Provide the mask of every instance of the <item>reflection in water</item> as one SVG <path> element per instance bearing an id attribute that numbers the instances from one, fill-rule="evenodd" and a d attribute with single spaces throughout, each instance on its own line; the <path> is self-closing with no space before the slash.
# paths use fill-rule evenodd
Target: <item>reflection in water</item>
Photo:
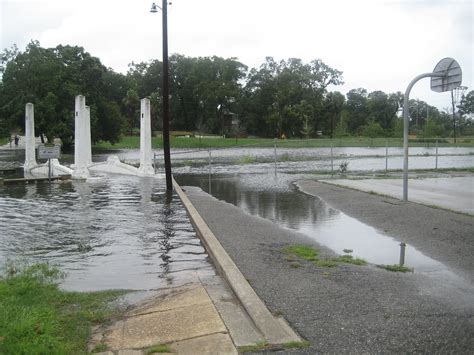
<path id="1" fill-rule="evenodd" d="M 301 232 L 337 253 L 342 254 L 344 249 L 352 249 L 354 257 L 361 257 L 374 264 L 395 264 L 399 263 L 400 242 L 379 232 L 375 229 L 331 207 L 321 200 L 298 191 L 291 183 L 296 177 L 280 174 L 276 180 L 274 176 L 253 174 L 230 177 L 221 177 L 212 179 L 212 196 L 238 206 L 248 213 L 270 220 L 287 228 Z M 414 267 L 419 271 L 432 271 L 445 269 L 444 265 L 424 255 L 414 248 L 409 246 L 406 251 L 406 262 L 410 267 Z M 184 175 L 176 178 L 182 186 L 189 185 L 198 186 L 207 192 L 208 187 L 208 181 L 206 176 L 196 176 Z"/>
<path id="2" fill-rule="evenodd" d="M 88 182 L 76 181 L 65 181 L 49 183 L 8 185 L 0 188 L 0 265 L 8 259 L 22 259 L 29 262 L 50 262 L 58 265 L 69 274 L 63 285 L 66 289 L 80 290 L 95 290 L 115 288 L 130 289 L 154 289 L 170 283 L 177 284 L 185 282 L 192 272 L 213 273 L 204 249 L 197 238 L 179 199 L 166 193 L 163 181 L 157 179 L 117 176 L 92 178 Z"/>

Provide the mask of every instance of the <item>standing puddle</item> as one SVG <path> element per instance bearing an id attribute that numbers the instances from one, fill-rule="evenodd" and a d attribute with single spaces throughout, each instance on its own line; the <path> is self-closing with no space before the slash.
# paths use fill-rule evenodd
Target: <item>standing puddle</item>
<path id="1" fill-rule="evenodd" d="M 344 249 L 353 250 L 353 255 L 374 264 L 398 264 L 400 255 L 400 242 L 355 219 L 331 207 L 323 201 L 300 191 L 290 182 L 296 180 L 295 175 L 279 174 L 277 179 L 272 175 L 263 175 L 254 174 L 214 178 L 211 187 L 213 196 L 236 206 L 251 214 L 270 220 L 286 228 L 292 229 L 304 234 L 339 254 L 343 254 Z M 440 272 L 448 269 L 442 264 L 428 257 L 412 247 L 407 245 L 405 260 L 407 266 L 415 268 L 419 272 Z M 207 176 L 196 176 L 184 175 L 176 178 L 182 186 L 191 185 L 198 186 L 208 193 L 209 187 Z"/>

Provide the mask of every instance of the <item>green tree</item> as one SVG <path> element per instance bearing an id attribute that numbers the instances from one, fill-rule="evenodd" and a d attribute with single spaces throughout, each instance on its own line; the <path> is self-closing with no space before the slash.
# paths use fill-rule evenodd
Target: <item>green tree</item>
<path id="1" fill-rule="evenodd" d="M 347 116 L 347 127 L 350 134 L 356 134 L 360 127 L 364 126 L 368 123 L 368 119 L 369 111 L 367 103 L 368 100 L 367 95 L 367 90 L 362 88 L 350 90 L 346 95 L 347 99 L 344 110 Z"/>
<path id="2" fill-rule="evenodd" d="M 0 90 L 0 117 L 7 122 L 9 127 L 24 126 L 24 107 L 27 102 L 35 103 L 35 126 L 37 134 L 44 135 L 51 140 L 55 137 L 61 138 L 64 146 L 71 145 L 73 141 L 74 127 L 74 96 L 81 94 L 87 97 L 87 103 L 91 108 L 92 141 L 96 141 L 102 137 L 107 137 L 112 141 L 117 141 L 120 136 L 123 118 L 121 113 L 110 109 L 119 94 L 116 83 L 119 75 L 104 67 L 98 58 L 93 57 L 81 47 L 60 45 L 54 48 L 44 48 L 36 41 L 32 41 L 24 51 L 2 56 L 7 59 L 4 68 Z M 99 129 L 113 126 L 115 130 L 106 132 L 97 131 Z M 115 124 L 105 124 L 101 121 L 111 122 L 117 120 Z M 103 114 L 114 114 L 110 117 L 100 116 Z"/>
<path id="3" fill-rule="evenodd" d="M 127 92 L 125 97 L 122 102 L 125 107 L 126 116 L 128 125 L 128 131 L 130 135 L 133 135 L 133 129 L 139 127 L 139 120 L 140 100 L 137 92 L 133 89 L 129 89 Z"/>
<path id="4" fill-rule="evenodd" d="M 474 90 L 471 90 L 470 92 L 463 96 L 459 105 L 458 104 L 459 112 L 462 115 L 473 115 L 474 113 Z"/>
<path id="5" fill-rule="evenodd" d="M 340 120 L 341 113 L 344 108 L 345 100 L 345 96 L 339 92 L 329 92 L 326 96 L 324 102 L 324 110 L 326 117 L 324 129 L 329 132 L 330 137 L 333 138 L 336 125 Z"/>
<path id="6" fill-rule="evenodd" d="M 360 135 L 371 138 L 382 137 L 388 132 L 384 130 L 378 122 L 371 121 L 366 125 L 360 127 L 359 130 Z"/>
<path id="7" fill-rule="evenodd" d="M 396 117 L 396 114 L 398 110 L 398 102 L 393 98 L 381 91 L 375 91 L 368 94 L 367 104 L 367 108 L 369 113 L 368 118 L 369 122 L 373 122 L 378 123 L 380 127 L 384 130 L 390 130 L 393 128 Z"/>
<path id="8" fill-rule="evenodd" d="M 338 85 L 342 83 L 342 73 L 328 66 L 320 60 L 315 60 L 308 64 L 303 63 L 301 59 L 291 58 L 286 61 L 275 62 L 273 58 L 268 57 L 258 70 L 253 68 L 249 75 L 244 95 L 249 103 L 249 110 L 243 115 L 247 117 L 247 121 L 255 121 L 249 126 L 268 136 L 275 136 L 280 137 L 283 133 L 287 136 L 300 136 L 302 128 L 306 125 L 316 131 L 322 123 L 322 117 L 323 101 L 328 85 Z"/>
<path id="9" fill-rule="evenodd" d="M 443 126 L 433 118 L 429 117 L 426 122 L 423 129 L 422 134 L 424 138 L 427 138 L 440 137 L 443 135 L 444 131 Z"/>

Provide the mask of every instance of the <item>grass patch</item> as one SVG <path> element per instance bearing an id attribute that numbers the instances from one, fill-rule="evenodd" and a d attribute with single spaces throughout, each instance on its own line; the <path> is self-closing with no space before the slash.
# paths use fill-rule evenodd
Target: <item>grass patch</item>
<path id="1" fill-rule="evenodd" d="M 301 349 L 309 347 L 310 345 L 309 341 L 304 340 L 302 341 L 293 341 L 282 344 L 283 348 L 286 349 Z"/>
<path id="2" fill-rule="evenodd" d="M 337 265 L 336 261 L 328 260 L 322 259 L 324 260 L 318 259 L 314 261 L 314 264 L 319 267 L 329 268 L 336 267 Z"/>
<path id="3" fill-rule="evenodd" d="M 333 259 L 335 262 L 342 263 L 347 263 L 355 265 L 361 265 L 359 266 L 366 265 L 367 265 L 367 263 L 364 259 L 356 258 L 355 258 L 351 255 L 343 255 Z"/>
<path id="4" fill-rule="evenodd" d="M 411 268 L 405 266 L 401 266 L 397 264 L 392 264 L 394 265 L 383 265 L 382 267 L 386 270 L 394 272 L 400 272 L 404 273 L 408 272 L 412 272 L 415 271 Z"/>
<path id="5" fill-rule="evenodd" d="M 248 147 L 273 147 L 276 142 L 278 147 L 291 148 L 305 148 L 330 147 L 331 143 L 335 147 L 384 147 L 387 141 L 389 147 L 403 147 L 403 140 L 400 138 L 374 138 L 356 137 L 336 138 L 331 141 L 330 139 L 295 139 L 275 140 L 271 138 L 239 138 L 237 141 L 233 138 L 201 138 L 192 137 L 186 138 L 173 136 L 175 132 L 171 132 L 170 143 L 171 148 L 220 148 L 245 146 Z M 123 136 L 120 141 L 114 144 L 107 142 L 99 142 L 94 145 L 94 148 L 105 149 L 139 149 L 139 135 L 135 136 Z M 456 144 L 450 139 L 438 144 L 440 147 L 457 146 L 474 146 L 474 140 L 466 139 L 458 139 Z M 410 146 L 414 147 L 417 146 L 422 147 L 433 146 L 432 141 L 420 140 L 410 140 Z M 162 148 L 163 144 L 161 136 L 152 137 L 152 144 L 153 148 Z"/>
<path id="6" fill-rule="evenodd" d="M 307 246 L 297 245 L 292 246 L 284 247 L 283 252 L 301 258 L 305 260 L 313 261 L 317 260 L 317 255 L 318 257 L 319 252 L 318 250 Z"/>
<path id="7" fill-rule="evenodd" d="M 269 344 L 265 342 L 258 342 L 257 344 L 251 345 L 240 346 L 238 347 L 238 351 L 239 353 L 252 352 L 260 351 L 264 350 L 268 348 Z"/>
<path id="8" fill-rule="evenodd" d="M 365 265 L 368 263 L 364 260 L 359 258 L 355 258 L 351 255 L 348 254 L 340 256 L 336 258 L 328 259 L 322 259 L 318 258 L 319 250 L 311 247 L 300 245 L 289 246 L 282 249 L 285 254 L 285 259 L 290 263 L 290 267 L 297 268 L 301 266 L 295 261 L 295 258 L 299 258 L 305 260 L 312 261 L 316 266 L 320 267 L 329 268 L 336 267 L 338 263 L 347 263 L 355 265 Z M 344 249 L 346 253 L 352 252 L 352 250 Z"/>
<path id="9" fill-rule="evenodd" d="M 3 275 L 0 279 L 0 353 L 5 354 L 83 354 L 87 353 L 87 343 L 92 326 L 102 323 L 118 313 L 108 303 L 125 292 L 123 291 L 112 291 L 85 293 L 61 291 L 58 287 L 58 283 L 64 275 L 58 269 L 45 264 L 16 268 L 11 265 L 5 266 Z"/>
<path id="10" fill-rule="evenodd" d="M 166 344 L 161 344 L 157 345 L 147 349 L 145 352 L 145 354 L 164 353 L 171 353 L 173 352 L 171 348 Z"/>

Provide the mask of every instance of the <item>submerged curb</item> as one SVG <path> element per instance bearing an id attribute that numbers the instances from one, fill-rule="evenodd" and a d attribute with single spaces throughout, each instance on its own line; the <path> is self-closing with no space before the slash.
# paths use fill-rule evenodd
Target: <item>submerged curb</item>
<path id="1" fill-rule="evenodd" d="M 279 320 L 274 317 L 250 285 L 202 218 L 183 191 L 177 182 L 173 178 L 173 184 L 175 189 L 183 204 L 198 235 L 219 272 L 225 279 L 255 325 L 262 333 L 268 344 L 282 344 L 290 342 L 300 342 L 301 338 L 287 325 L 283 319 Z"/>

